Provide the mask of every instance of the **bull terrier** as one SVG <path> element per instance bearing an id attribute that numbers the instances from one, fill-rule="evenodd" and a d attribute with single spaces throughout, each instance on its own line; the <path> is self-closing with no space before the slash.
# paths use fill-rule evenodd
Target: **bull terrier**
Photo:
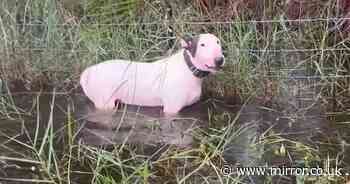
<path id="1" fill-rule="evenodd" d="M 85 94 L 94 104 L 97 109 L 108 110 L 113 110 L 117 101 L 127 104 L 143 106 L 162 106 L 165 116 L 171 116 L 177 114 L 183 107 L 188 106 L 198 101 L 201 95 L 201 87 L 203 78 L 211 73 L 215 73 L 222 68 L 225 62 L 220 40 L 212 34 L 201 34 L 197 36 L 181 39 L 181 49 L 173 55 L 150 63 L 134 62 L 126 60 L 110 60 L 89 67 L 81 73 L 80 83 Z"/>

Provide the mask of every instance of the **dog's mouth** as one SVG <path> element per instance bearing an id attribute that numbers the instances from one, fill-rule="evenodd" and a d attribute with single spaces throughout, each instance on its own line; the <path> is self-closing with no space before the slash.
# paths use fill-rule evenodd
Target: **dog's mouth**
<path id="1" fill-rule="evenodd" d="M 206 64 L 205 65 L 206 67 L 211 70 L 217 71 L 222 69 L 224 67 L 220 66 L 210 66 Z"/>

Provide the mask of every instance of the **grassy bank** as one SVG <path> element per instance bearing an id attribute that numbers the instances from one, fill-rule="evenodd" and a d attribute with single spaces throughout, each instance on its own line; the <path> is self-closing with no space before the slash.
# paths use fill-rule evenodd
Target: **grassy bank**
<path id="1" fill-rule="evenodd" d="M 255 9 L 246 9 L 229 21 L 220 19 L 202 10 L 190 2 L 165 3 L 154 1 L 138 4 L 108 4 L 113 1 L 88 1 L 71 5 L 69 1 L 37 0 L 18 2 L 8 0 L 0 2 L 0 76 L 2 87 L 0 100 L 1 128 L 1 149 L 7 150 L 0 157 L 0 166 L 9 167 L 15 165 L 22 169 L 14 171 L 14 177 L 10 174 L 1 176 L 0 180 L 11 182 L 24 182 L 18 173 L 29 171 L 27 183 L 78 183 L 82 181 L 94 183 L 230 183 L 250 182 L 244 177 L 222 175 L 221 170 L 230 156 L 247 166 L 264 165 L 264 159 L 291 163 L 303 167 L 338 165 L 348 171 L 350 162 L 347 158 L 349 139 L 349 57 L 349 39 L 346 32 L 332 19 L 339 16 L 335 1 L 321 1 L 317 7 L 311 6 L 312 14 L 306 15 L 300 20 L 289 20 L 282 1 L 266 1 Z M 83 69 L 90 65 L 114 58 L 130 59 L 139 62 L 149 62 L 176 52 L 179 38 L 186 34 L 197 34 L 202 32 L 212 32 L 222 39 L 227 64 L 222 72 L 205 80 L 203 96 L 214 106 L 208 112 L 209 127 L 196 130 L 194 147 L 189 148 L 163 147 L 151 155 L 146 154 L 143 145 L 125 144 L 108 147 L 91 146 L 78 142 L 76 108 L 73 100 L 57 106 L 57 97 L 69 99 L 72 94 L 79 93 L 78 78 Z M 320 121 L 327 121 L 332 130 L 328 132 L 323 129 L 316 133 L 315 140 L 300 139 L 274 129 L 281 124 L 287 129 L 297 126 L 303 131 L 318 130 Z M 220 112 L 216 107 L 216 101 L 224 100 L 226 104 L 253 105 L 269 111 L 251 110 L 259 115 L 257 119 L 242 120 L 242 111 L 230 109 Z M 347 177 L 325 176 L 297 176 L 291 183 L 344 183 Z M 25 96 L 33 95 L 24 105 L 16 100 L 20 95 Z M 40 97 L 51 92 L 50 100 L 40 106 Z M 279 183 L 277 177 L 265 176 L 265 183 Z M 266 125 L 261 132 L 257 131 L 254 122 Z M 13 132 L 6 129 L 7 123 L 17 131 Z M 56 115 L 57 109 L 62 110 L 64 115 Z M 309 111 L 317 117 L 307 118 Z M 246 150 L 248 156 L 241 154 L 239 150 Z M 4 174 L 12 171 L 4 169 Z M 240 156 L 249 158 L 239 160 Z"/>

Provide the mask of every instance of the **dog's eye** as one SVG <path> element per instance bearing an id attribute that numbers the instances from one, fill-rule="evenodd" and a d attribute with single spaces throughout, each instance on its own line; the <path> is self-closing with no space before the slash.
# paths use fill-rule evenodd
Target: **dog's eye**
<path id="1" fill-rule="evenodd" d="M 204 47 L 206 45 L 203 43 L 199 45 L 203 46 L 201 47 Z"/>
<path id="2" fill-rule="evenodd" d="M 220 42 L 221 41 L 217 40 L 217 44 L 220 44 Z"/>

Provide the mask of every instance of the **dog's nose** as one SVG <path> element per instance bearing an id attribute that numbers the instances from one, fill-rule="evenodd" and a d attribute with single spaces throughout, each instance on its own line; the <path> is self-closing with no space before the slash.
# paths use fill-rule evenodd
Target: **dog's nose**
<path id="1" fill-rule="evenodd" d="M 215 59 L 215 65 L 218 66 L 222 66 L 224 63 L 224 57 L 218 57 L 216 58 Z"/>

